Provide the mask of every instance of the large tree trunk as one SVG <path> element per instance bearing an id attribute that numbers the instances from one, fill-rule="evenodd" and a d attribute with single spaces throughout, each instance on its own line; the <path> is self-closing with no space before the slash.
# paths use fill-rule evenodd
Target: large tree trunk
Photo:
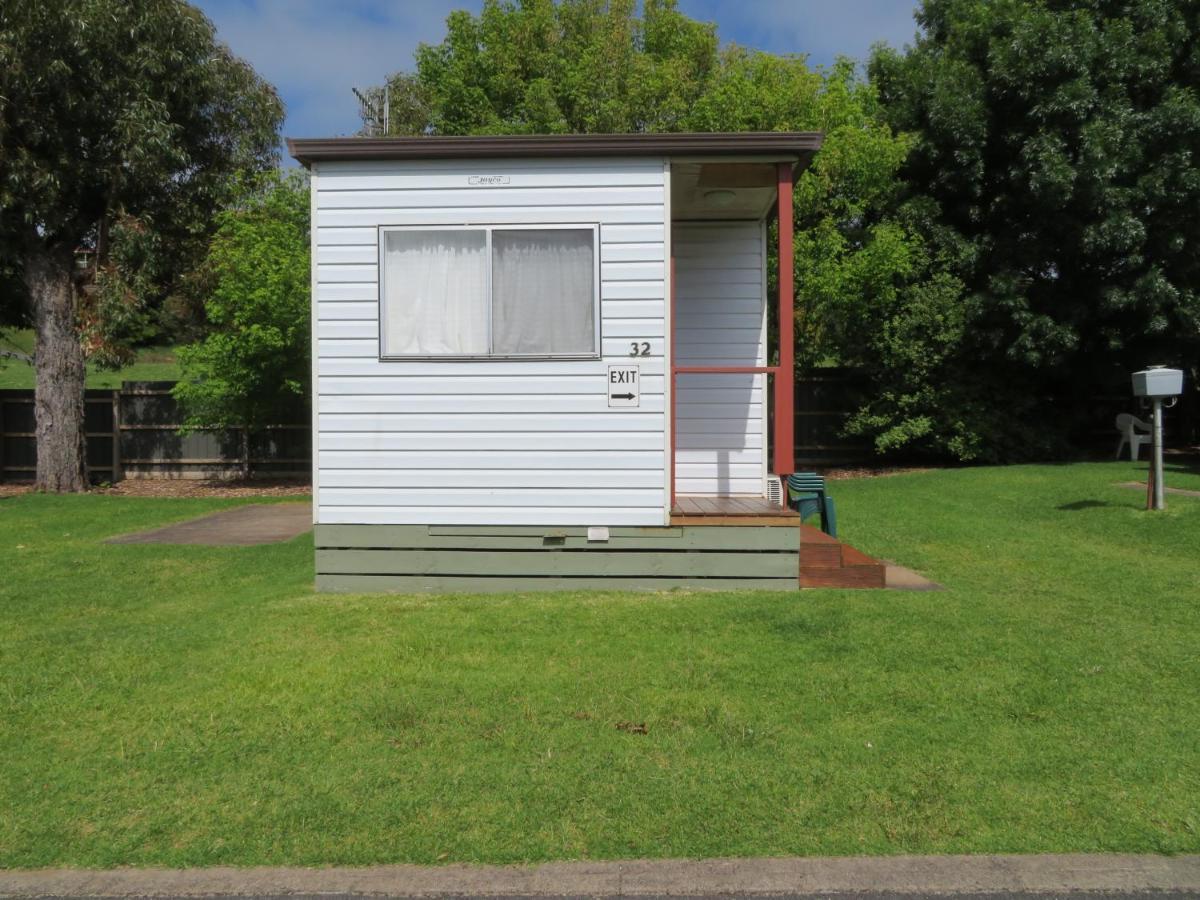
<path id="1" fill-rule="evenodd" d="M 70 247 L 45 248 L 37 246 L 26 255 L 24 277 L 32 304 L 35 330 L 36 487 L 40 490 L 59 493 L 84 491 L 87 487 L 84 423 L 85 361 L 76 326 L 76 309 L 72 251 Z"/>

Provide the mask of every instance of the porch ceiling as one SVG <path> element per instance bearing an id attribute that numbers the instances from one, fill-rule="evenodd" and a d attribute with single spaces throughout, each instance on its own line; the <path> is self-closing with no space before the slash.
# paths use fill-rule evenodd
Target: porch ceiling
<path id="1" fill-rule="evenodd" d="M 775 163 L 730 161 L 726 162 L 673 162 L 671 168 L 671 211 L 673 220 L 760 220 L 773 209 L 777 192 L 777 169 Z"/>

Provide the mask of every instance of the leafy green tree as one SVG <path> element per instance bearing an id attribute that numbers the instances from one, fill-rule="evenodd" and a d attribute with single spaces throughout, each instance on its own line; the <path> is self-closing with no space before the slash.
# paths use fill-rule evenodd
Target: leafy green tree
<path id="1" fill-rule="evenodd" d="M 673 0 L 645 0 L 640 18 L 637 0 L 525 0 L 519 4 L 487 0 L 478 16 L 462 10 L 449 14 L 445 39 L 437 45 L 421 44 L 416 53 L 416 76 L 398 75 L 389 80 L 392 125 L 399 133 L 482 134 L 678 131 L 718 60 L 715 26 L 691 20 L 677 10 Z"/>
<path id="2" fill-rule="evenodd" d="M 936 358 L 940 417 L 971 436 L 959 455 L 1012 458 L 1028 448 L 1043 454 L 1069 438 L 1076 412 L 1099 385 L 1126 385 L 1125 373 L 1146 363 L 1167 362 L 1194 368 L 1200 356 L 1200 136 L 1200 5 L 1174 0 L 925 0 L 917 16 L 923 32 L 908 53 L 878 48 L 869 68 L 892 127 L 916 137 L 903 174 L 908 185 L 898 215 L 923 237 L 936 268 L 965 285 L 962 303 L 933 303 L 942 310 L 931 333 L 962 333 L 957 346 Z M 865 431 L 884 435 L 910 418 L 900 400 L 883 398 L 857 424 Z"/>
<path id="3" fill-rule="evenodd" d="M 689 131 L 720 131 L 821 130 L 825 144 L 797 181 L 794 199 L 794 275 L 796 311 L 796 363 L 802 370 L 855 355 L 871 318 L 865 312 L 893 306 L 903 286 L 919 282 L 927 267 L 918 264 L 924 244 L 909 228 L 889 217 L 900 188 L 898 176 L 912 142 L 883 123 L 874 89 L 857 75 L 856 66 L 845 58 L 823 72 L 810 69 L 802 58 L 748 51 L 735 46 L 723 52 L 711 81 L 683 123 Z"/>
<path id="4" fill-rule="evenodd" d="M 309 191 L 306 177 L 295 172 L 270 180 L 218 216 L 218 227 L 200 272 L 209 288 L 206 310 L 209 332 L 203 341 L 179 349 L 183 377 L 173 390 L 184 411 L 186 428 L 242 428 L 251 431 L 286 420 L 306 408 L 310 387 L 310 282 Z"/>
<path id="5" fill-rule="evenodd" d="M 200 12 L 181 0 L 10 0 L 0 5 L 0 224 L 0 267 L 19 271 L 23 290 L 5 292 L 0 304 L 26 303 L 36 336 L 37 485 L 47 491 L 77 491 L 86 487 L 83 441 L 84 341 L 93 342 L 103 330 L 102 319 L 119 297 L 136 306 L 139 285 L 135 277 L 105 296 L 86 291 L 73 257 L 78 247 L 92 247 L 103 268 L 109 258 L 114 228 L 158 236 L 161 246 L 178 248 L 177 237 L 205 235 L 213 212 L 228 200 L 234 172 L 265 170 L 275 164 L 282 107 L 273 90 L 214 38 L 214 27 Z M 161 261 L 170 255 L 143 248 Z"/>

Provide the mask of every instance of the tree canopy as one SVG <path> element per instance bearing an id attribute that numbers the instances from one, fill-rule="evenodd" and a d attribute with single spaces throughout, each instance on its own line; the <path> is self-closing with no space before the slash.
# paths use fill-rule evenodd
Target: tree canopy
<path id="1" fill-rule="evenodd" d="M 964 284 L 962 302 L 952 306 L 958 345 L 940 364 L 941 407 L 970 420 L 988 454 L 1010 458 L 1020 450 L 1005 443 L 1017 437 L 1044 452 L 1038 437 L 1065 438 L 1085 398 L 1150 362 L 1196 365 L 1200 348 L 1200 216 L 1200 6 L 1168 0 L 925 0 L 917 15 L 923 32 L 907 52 L 879 48 L 869 68 L 888 123 L 915 138 L 904 172 L 900 214 L 924 237 L 940 270 Z M 986 417 L 989 408 L 1037 426 L 1024 434 Z M 877 406 L 884 420 L 898 411 Z"/>
<path id="2" fill-rule="evenodd" d="M 440 44 L 422 44 L 416 52 L 416 74 L 394 76 L 389 82 L 393 120 L 400 132 L 449 134 L 608 133 L 679 130 L 717 64 L 716 26 L 694 21 L 678 11 L 673 0 L 645 0 L 640 18 L 637 0 L 527 0 L 519 4 L 486 0 L 479 16 L 459 9 L 446 18 L 446 36 Z"/>
<path id="3" fill-rule="evenodd" d="M 262 170 L 275 164 L 282 106 L 273 89 L 215 38 L 213 26 L 197 9 L 180 0 L 143 0 L 129 4 L 98 0 L 15 0 L 0 7 L 0 204 L 5 210 L 0 250 L 18 258 L 28 245 L 76 244 L 105 237 L 98 230 L 123 215 L 134 215 L 158 230 L 191 230 L 231 194 L 233 172 Z"/>

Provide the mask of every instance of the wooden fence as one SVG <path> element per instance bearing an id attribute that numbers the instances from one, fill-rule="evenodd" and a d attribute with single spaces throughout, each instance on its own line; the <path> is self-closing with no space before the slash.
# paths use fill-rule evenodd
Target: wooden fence
<path id="1" fill-rule="evenodd" d="M 90 389 L 85 392 L 85 426 L 88 470 L 94 482 L 115 482 L 127 477 L 162 477 L 193 478 L 226 477 L 247 472 L 252 476 L 309 478 L 311 471 L 310 424 L 282 424 L 270 426 L 260 433 L 248 433 L 243 430 L 179 432 L 182 416 L 171 392 L 174 382 L 124 382 L 121 388 L 109 390 Z M 33 390 L 0 390 L 0 480 L 32 480 L 36 466 L 36 445 Z"/>
<path id="2" fill-rule="evenodd" d="M 171 393 L 173 382 L 124 382 L 119 390 L 87 390 L 85 414 L 88 466 L 94 481 L 117 481 L 126 477 L 167 477 L 200 478 L 236 475 L 248 470 L 252 476 L 309 478 L 311 471 L 311 429 L 308 421 L 274 425 L 255 435 L 240 431 L 179 433 L 181 414 Z M 841 436 L 846 421 L 862 401 L 869 386 L 862 373 L 852 369 L 830 367 L 797 379 L 795 391 L 795 449 L 797 470 L 871 463 L 875 455 L 869 442 Z M 32 390 L 0 390 L 0 480 L 32 480 L 35 471 L 36 447 Z M 1083 419 L 1094 424 L 1094 431 L 1081 437 L 1087 449 L 1104 452 L 1118 437 L 1112 422 L 1117 412 L 1139 412 L 1135 401 L 1115 385 L 1089 399 Z M 1200 403 L 1194 390 L 1189 392 L 1167 418 L 1169 443 L 1195 443 L 1200 437 Z"/>

